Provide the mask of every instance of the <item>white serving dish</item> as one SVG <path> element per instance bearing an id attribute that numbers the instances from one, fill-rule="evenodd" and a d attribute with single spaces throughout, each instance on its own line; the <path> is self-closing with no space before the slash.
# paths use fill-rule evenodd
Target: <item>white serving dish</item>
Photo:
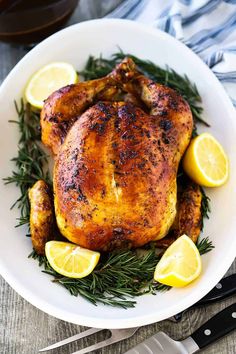
<path id="1" fill-rule="evenodd" d="M 73 297 L 65 289 L 50 281 L 51 277 L 42 273 L 36 262 L 27 258 L 32 248 L 30 239 L 24 236 L 26 231 L 22 228 L 15 228 L 15 218 L 20 215 L 17 209 L 10 211 L 10 207 L 19 194 L 17 188 L 12 185 L 4 186 L 1 179 L 0 186 L 1 201 L 0 206 L 1 243 L 0 252 L 0 272 L 6 280 L 18 293 L 35 306 L 51 315 L 66 321 L 82 325 L 105 328 L 124 328 L 144 325 L 165 319 L 190 306 L 210 291 L 225 273 L 233 261 L 236 254 L 236 200 L 235 196 L 236 166 L 235 142 L 236 132 L 236 116 L 235 111 L 228 97 L 220 83 L 209 69 L 197 56 L 181 43 L 170 36 L 156 29 L 125 20 L 104 19 L 85 22 L 67 28 L 53 35 L 38 45 L 25 56 L 12 70 L 0 88 L 0 178 L 10 175 L 14 165 L 8 161 L 16 155 L 18 135 L 16 127 L 7 121 L 16 117 L 13 103 L 14 99 L 19 100 L 22 95 L 26 82 L 33 73 L 44 65 L 53 61 L 65 61 L 74 65 L 78 70 L 83 68 L 89 55 L 108 57 L 118 50 L 118 46 L 123 50 L 144 59 L 149 59 L 161 66 L 167 65 L 174 69 L 181 74 L 186 74 L 196 84 L 203 99 L 204 118 L 211 124 L 211 128 L 204 128 L 204 131 L 209 131 L 222 143 L 230 159 L 230 179 L 224 187 L 206 191 L 211 199 L 212 210 L 210 220 L 206 221 L 203 236 L 209 236 L 215 245 L 215 249 L 203 257 L 203 271 L 201 277 L 188 287 L 180 289 L 173 289 L 165 293 L 160 293 L 155 296 L 147 295 L 137 298 L 137 306 L 129 310 L 100 305 L 96 307 L 80 297 Z"/>

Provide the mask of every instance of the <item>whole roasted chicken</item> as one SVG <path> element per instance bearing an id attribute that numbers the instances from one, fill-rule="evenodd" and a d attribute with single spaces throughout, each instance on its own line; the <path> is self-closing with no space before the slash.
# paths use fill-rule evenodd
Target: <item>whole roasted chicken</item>
<path id="1" fill-rule="evenodd" d="M 94 250 L 107 251 L 115 248 L 132 247 L 139 247 L 151 241 L 159 240 L 165 237 L 178 217 L 177 210 L 177 173 L 180 160 L 191 139 L 193 124 L 190 108 L 184 99 L 174 90 L 156 83 L 138 72 L 131 58 L 126 58 L 114 70 L 111 74 L 104 78 L 68 86 L 56 91 L 46 101 L 41 114 L 42 142 L 51 149 L 55 157 L 55 164 L 53 178 L 55 211 L 57 224 L 63 236 L 81 246 Z M 199 190 L 196 195 L 199 210 Z"/>

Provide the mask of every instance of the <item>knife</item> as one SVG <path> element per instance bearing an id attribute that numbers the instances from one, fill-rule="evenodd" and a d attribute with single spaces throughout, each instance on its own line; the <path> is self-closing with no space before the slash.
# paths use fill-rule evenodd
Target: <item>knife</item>
<path id="1" fill-rule="evenodd" d="M 182 318 L 183 314 L 187 311 L 192 308 L 198 307 L 211 304 L 211 303 L 219 301 L 224 299 L 234 294 L 236 294 L 236 274 L 232 274 L 232 275 L 226 277 L 220 280 L 220 282 L 206 295 L 196 303 L 190 307 L 183 311 L 168 319 L 175 322 L 179 322 Z"/>
<path id="2" fill-rule="evenodd" d="M 190 336 L 182 341 L 176 341 L 171 338 L 163 332 L 159 332 L 145 341 L 141 343 L 132 349 L 126 352 L 125 354 L 192 354 L 212 343 L 217 340 L 231 331 L 236 329 L 236 302 L 223 310 L 214 316 L 209 320 L 205 323 Z"/>

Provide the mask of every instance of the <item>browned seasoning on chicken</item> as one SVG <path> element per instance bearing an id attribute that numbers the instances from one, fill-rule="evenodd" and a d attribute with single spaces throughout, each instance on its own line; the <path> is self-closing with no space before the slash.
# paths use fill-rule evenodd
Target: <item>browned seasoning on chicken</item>
<path id="1" fill-rule="evenodd" d="M 156 83 L 137 72 L 134 62 L 130 58 L 126 58 L 107 77 L 97 80 L 85 82 L 63 88 L 53 93 L 46 101 L 41 114 L 42 141 L 51 148 L 56 157 L 53 180 L 55 199 L 55 209 L 58 227 L 63 235 L 71 241 L 89 249 L 104 251 L 124 247 L 139 247 L 149 242 L 164 238 L 168 233 L 176 216 L 177 187 L 176 180 L 179 162 L 190 141 L 193 127 L 192 114 L 186 101 L 174 90 Z M 133 96 L 132 102 L 114 101 L 114 95 L 120 90 Z M 146 106 L 145 110 L 135 104 L 140 101 Z"/>
<path id="2" fill-rule="evenodd" d="M 37 254 L 41 255 L 45 255 L 45 246 L 46 242 L 53 239 L 53 226 L 54 222 L 53 207 L 52 199 L 50 191 L 48 185 L 42 180 L 38 180 L 29 191 L 30 209 L 30 230 L 33 247 Z"/>
<path id="3" fill-rule="evenodd" d="M 80 84 L 69 85 L 58 90 L 51 94 L 45 102 L 44 106 L 41 112 L 41 118 L 40 122 L 42 130 L 42 142 L 49 148 L 50 148 L 54 155 L 57 155 L 59 149 L 64 140 L 67 133 L 70 128 L 83 112 L 88 108 L 93 105 L 96 100 L 111 100 L 119 92 L 113 80 L 109 76 L 105 78 L 79 83 Z"/>

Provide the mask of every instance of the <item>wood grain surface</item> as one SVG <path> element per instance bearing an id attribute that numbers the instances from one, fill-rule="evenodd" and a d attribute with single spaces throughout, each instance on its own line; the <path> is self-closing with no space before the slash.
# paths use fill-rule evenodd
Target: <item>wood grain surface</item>
<path id="1" fill-rule="evenodd" d="M 87 328 L 75 325 L 59 320 L 44 313 L 27 302 L 21 297 L 0 277 L 0 354 L 33 354 L 37 353 L 39 349 L 70 336 L 79 333 Z M 207 307 L 189 311 L 180 323 L 176 324 L 167 320 L 151 325 L 140 328 L 136 334 L 131 338 L 96 352 L 98 354 L 118 354 L 123 353 L 155 333 L 160 330 L 164 331 L 175 339 L 183 339 L 189 335 L 214 314 L 236 301 L 236 296 L 224 301 Z M 14 66 L 27 52 L 29 48 L 0 43 L 0 84 Z M 236 354 L 236 332 L 232 332 L 221 340 L 201 352 L 207 354 Z M 108 333 L 101 332 L 89 338 L 50 352 L 53 354 L 68 354 L 80 349 L 84 346 L 90 345 L 97 341 L 104 340 Z M 236 260 L 229 270 L 227 274 L 231 274 L 236 272 Z"/>

